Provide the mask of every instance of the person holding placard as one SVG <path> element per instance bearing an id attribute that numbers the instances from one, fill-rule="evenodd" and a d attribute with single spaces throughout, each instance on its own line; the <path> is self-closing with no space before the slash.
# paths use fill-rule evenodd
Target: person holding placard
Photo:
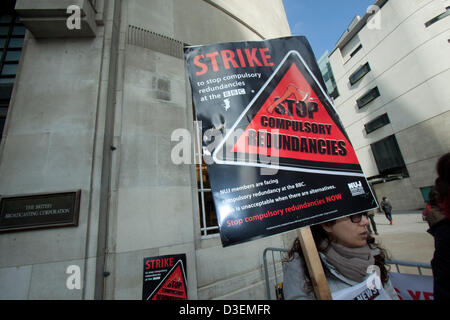
<path id="1" fill-rule="evenodd" d="M 317 225 L 311 226 L 311 230 L 325 273 L 329 288 L 334 299 L 353 299 L 357 300 L 388 299 L 398 300 L 398 297 L 389 279 L 386 263 L 387 255 L 385 250 L 375 243 L 375 239 L 370 236 L 367 230 L 368 222 L 367 211 Z M 296 299 L 301 300 L 315 300 L 313 285 L 304 258 L 299 239 L 297 238 L 289 252 L 284 265 L 283 293 L 286 300 Z M 377 270 L 379 274 L 379 285 L 373 287 L 370 271 Z M 361 291 L 353 296 L 340 294 L 347 290 L 350 295 L 357 289 Z"/>

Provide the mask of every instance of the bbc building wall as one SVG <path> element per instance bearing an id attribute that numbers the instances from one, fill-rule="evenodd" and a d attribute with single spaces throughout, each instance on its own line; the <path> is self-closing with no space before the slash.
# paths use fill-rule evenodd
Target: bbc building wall
<path id="1" fill-rule="evenodd" d="M 183 46 L 230 41 L 255 40 L 291 35 L 281 0 L 115 0 L 39 1 L 17 0 L 15 9 L 27 29 L 11 96 L 0 148 L 0 197 L 81 190 L 78 226 L 0 233 L 0 299 L 142 299 L 143 259 L 147 257 L 185 253 L 187 258 L 188 292 L 190 299 L 266 299 L 261 255 L 266 247 L 290 247 L 295 236 L 293 232 L 222 249 L 218 234 L 202 234 L 196 170 L 195 164 L 174 165 L 171 160 L 171 152 L 176 142 L 171 141 L 172 132 L 181 127 L 193 132 L 193 114 L 191 96 L 183 58 Z M 82 12 L 81 29 L 68 30 L 66 8 L 72 4 L 78 5 Z M 69 276 L 65 271 L 72 265 L 79 266 L 81 271 L 81 289 L 70 289 L 65 285 Z"/>
<path id="2" fill-rule="evenodd" d="M 435 166 L 439 157 L 450 151 L 450 96 L 448 88 L 450 81 L 450 48 L 449 44 L 450 8 L 450 0 L 379 0 L 373 2 L 380 10 L 372 8 L 371 13 L 378 13 L 373 16 L 368 14 L 355 21 L 344 33 L 329 58 L 340 95 L 334 101 L 338 112 L 354 147 L 366 177 L 371 183 L 380 203 L 383 196 L 389 197 L 395 210 L 415 210 L 424 208 L 428 192 L 437 176 Z"/>

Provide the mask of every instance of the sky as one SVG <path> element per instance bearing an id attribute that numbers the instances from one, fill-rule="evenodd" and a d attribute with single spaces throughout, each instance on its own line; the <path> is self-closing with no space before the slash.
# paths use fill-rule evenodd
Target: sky
<path id="1" fill-rule="evenodd" d="M 285 9 L 292 35 L 305 35 L 314 51 L 317 60 L 318 60 L 327 49 L 330 53 L 334 48 L 336 43 L 347 28 L 354 17 L 358 15 L 362 17 L 365 13 L 368 7 L 376 2 L 375 0 L 283 0 L 283 4 Z"/>

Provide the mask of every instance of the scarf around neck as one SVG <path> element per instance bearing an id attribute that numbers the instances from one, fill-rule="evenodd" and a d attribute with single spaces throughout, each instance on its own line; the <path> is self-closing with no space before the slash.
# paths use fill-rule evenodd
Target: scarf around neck
<path id="1" fill-rule="evenodd" d="M 333 242 L 332 241 L 329 249 L 324 254 L 326 258 L 326 261 L 336 268 L 340 273 L 349 279 L 358 282 L 362 282 L 367 275 L 367 269 L 370 265 L 374 265 L 375 261 L 374 256 L 380 253 L 378 249 L 371 249 L 368 245 L 358 248 L 348 248 Z"/>

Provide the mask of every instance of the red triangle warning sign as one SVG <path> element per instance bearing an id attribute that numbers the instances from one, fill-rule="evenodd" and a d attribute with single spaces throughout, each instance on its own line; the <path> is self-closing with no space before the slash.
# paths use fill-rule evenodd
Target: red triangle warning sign
<path id="1" fill-rule="evenodd" d="M 187 289 L 185 276 L 181 261 L 179 261 L 169 272 L 168 274 L 159 285 L 152 294 L 152 300 L 187 300 Z"/>
<path id="2" fill-rule="evenodd" d="M 330 100 L 298 52 L 291 51 L 249 104 L 214 152 L 213 156 L 217 163 L 239 165 L 273 166 L 278 169 L 338 174 L 344 172 L 362 175 L 362 171 L 352 145 Z M 275 165 L 262 164 L 258 156 L 277 158 Z"/>

